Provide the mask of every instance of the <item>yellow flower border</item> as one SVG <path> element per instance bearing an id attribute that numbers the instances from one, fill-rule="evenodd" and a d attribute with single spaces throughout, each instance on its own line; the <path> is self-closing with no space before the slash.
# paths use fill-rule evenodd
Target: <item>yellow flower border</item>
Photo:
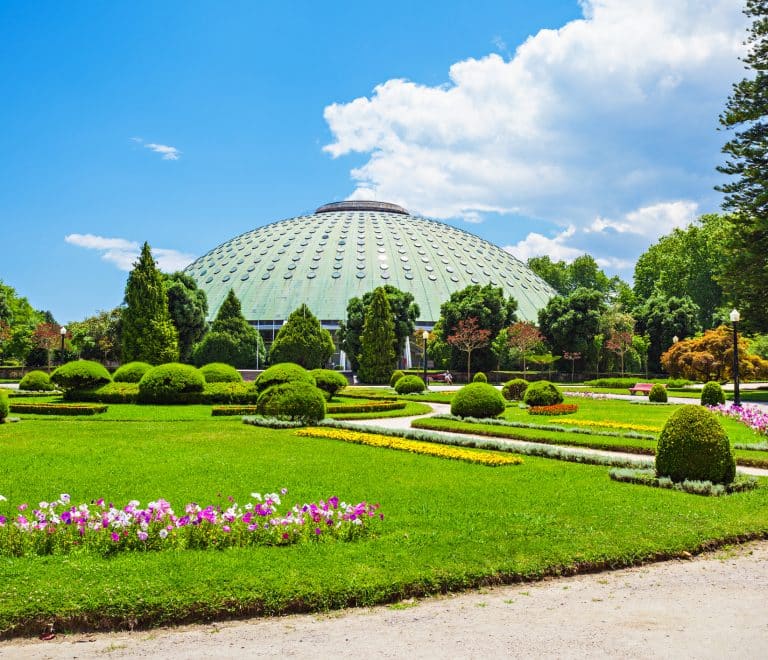
<path id="1" fill-rule="evenodd" d="M 311 427 L 302 429 L 295 432 L 297 436 L 334 439 L 352 443 L 398 450 L 456 460 L 461 460 L 493 467 L 507 465 L 518 465 L 524 463 L 520 457 L 496 452 L 469 449 L 401 438 L 334 428 Z"/>
<path id="2" fill-rule="evenodd" d="M 556 423 L 563 426 L 588 426 L 612 429 L 621 429 L 652 432 L 661 432 L 661 427 L 637 424 L 630 424 L 605 420 L 601 421 L 577 419 L 570 418 L 567 420 L 562 420 L 552 421 L 552 423 Z"/>

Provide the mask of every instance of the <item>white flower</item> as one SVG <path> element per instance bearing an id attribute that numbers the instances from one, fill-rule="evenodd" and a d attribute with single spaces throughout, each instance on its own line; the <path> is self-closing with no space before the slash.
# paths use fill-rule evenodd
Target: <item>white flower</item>
<path id="1" fill-rule="evenodd" d="M 63 494 L 60 494 L 60 500 L 62 504 L 66 504 L 70 502 L 70 495 L 65 493 L 61 493 Z"/>
<path id="2" fill-rule="evenodd" d="M 0 495 L 0 501 L 7 501 L 7 498 L 2 495 Z"/>
<path id="3" fill-rule="evenodd" d="M 168 535 L 168 531 L 165 529 L 161 529 L 158 534 L 161 539 L 165 539 Z"/>
<path id="4" fill-rule="evenodd" d="M 262 501 L 262 497 L 260 493 L 259 493 L 253 492 L 255 493 L 251 493 L 251 497 L 259 501 Z"/>

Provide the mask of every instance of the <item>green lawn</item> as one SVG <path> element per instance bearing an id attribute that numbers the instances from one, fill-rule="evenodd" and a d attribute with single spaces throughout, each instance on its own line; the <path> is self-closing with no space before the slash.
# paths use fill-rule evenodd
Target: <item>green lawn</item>
<path id="1" fill-rule="evenodd" d="M 739 394 L 743 403 L 758 402 L 768 402 L 768 391 L 760 390 L 741 389 Z M 701 390 L 681 389 L 669 389 L 668 393 L 670 397 L 675 397 L 700 400 L 701 394 Z M 628 389 L 612 388 L 582 387 L 574 387 L 572 391 L 581 391 L 599 393 L 621 394 L 625 395 L 629 394 Z M 733 401 L 733 393 L 730 391 L 725 391 L 726 400 Z M 639 399 L 647 399 L 647 397 L 640 395 L 634 395 Z M 561 389 L 568 390 L 568 386 L 562 386 Z"/>
<path id="2" fill-rule="evenodd" d="M 626 565 L 646 559 L 699 549 L 715 542 L 768 534 L 768 488 L 721 498 L 709 498 L 612 482 L 605 468 L 527 457 L 519 467 L 493 468 L 328 440 L 300 438 L 291 433 L 243 425 L 237 419 L 211 418 L 209 406 L 115 408 L 109 410 L 116 418 L 29 419 L 0 426 L 0 493 L 10 500 L 0 503 L 0 513 L 12 516 L 15 504 L 53 498 L 66 491 L 78 503 L 101 497 L 119 503 L 165 497 L 179 509 L 185 502 L 214 503 L 232 496 L 243 504 L 251 492 L 289 488 L 288 500 L 302 502 L 335 495 L 348 501 L 379 501 L 386 516 L 378 536 L 349 543 L 332 542 L 286 547 L 120 554 L 108 559 L 83 554 L 27 558 L 0 557 L 0 635 L 36 634 L 52 621 L 58 629 L 154 625 L 258 613 L 274 613 L 368 604 L 479 584 L 488 579 L 507 580 L 593 567 Z"/>

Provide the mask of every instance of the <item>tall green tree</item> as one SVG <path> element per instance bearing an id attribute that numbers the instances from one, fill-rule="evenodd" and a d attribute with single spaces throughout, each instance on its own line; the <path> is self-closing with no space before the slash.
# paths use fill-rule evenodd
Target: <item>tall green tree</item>
<path id="1" fill-rule="evenodd" d="M 405 340 L 414 332 L 415 324 L 420 312 L 418 305 L 414 301 L 414 296 L 409 292 L 405 292 L 389 284 L 383 287 L 387 297 L 393 316 L 395 335 L 395 342 L 394 349 L 397 356 L 401 356 L 405 348 Z M 365 311 L 370 304 L 373 294 L 372 290 L 363 295 L 362 299 L 355 297 L 350 299 L 347 306 L 347 317 L 346 322 L 342 323 L 339 330 L 340 345 L 349 358 L 352 369 L 356 371 L 358 367 L 357 357 L 361 350 L 360 338 L 363 330 Z"/>
<path id="2" fill-rule="evenodd" d="M 200 366 L 213 362 L 223 362 L 240 369 L 254 369 L 264 365 L 266 353 L 263 341 L 259 332 L 248 323 L 242 313 L 241 303 L 231 288 L 213 320 L 210 330 L 192 350 L 192 360 L 195 365 Z"/>
<path id="3" fill-rule="evenodd" d="M 719 281 L 731 301 L 741 310 L 742 326 L 745 330 L 768 332 L 768 256 L 768 2 L 764 0 L 746 0 L 745 14 L 752 20 L 747 39 L 748 53 L 742 60 L 752 75 L 735 84 L 719 122 L 724 128 L 735 130 L 734 137 L 722 147 L 727 161 L 717 169 L 733 179 L 717 188 L 725 194 L 723 208 L 731 214 L 728 218 L 729 225 L 725 240 L 724 266 L 719 275 Z"/>
<path id="4" fill-rule="evenodd" d="M 120 334 L 122 325 L 121 320 L 122 309 L 118 307 L 110 311 L 100 311 L 95 315 L 86 318 L 81 321 L 71 322 L 66 326 L 70 335 L 72 348 L 79 358 L 107 362 L 119 360 L 121 347 Z"/>
<path id="5" fill-rule="evenodd" d="M 170 317 L 178 333 L 179 353 L 179 359 L 183 362 L 190 362 L 194 344 L 201 340 L 207 329 L 206 319 L 208 311 L 207 297 L 204 291 L 198 287 L 194 278 L 182 272 L 175 272 L 165 276 L 164 282 L 167 295 Z"/>
<path id="6" fill-rule="evenodd" d="M 152 255 L 149 244 L 145 242 L 138 260 L 129 274 L 125 292 L 125 307 L 122 314 L 122 362 L 141 361 L 156 364 L 178 361 L 178 334 L 172 322 L 168 308 L 168 300 L 163 281 L 163 276 L 159 270 Z"/>
<path id="7" fill-rule="evenodd" d="M 604 294 L 605 301 L 625 294 L 622 290 L 629 286 L 616 276 L 610 277 L 601 269 L 594 258 L 587 253 L 576 258 L 570 263 L 561 260 L 554 263 L 549 256 L 530 257 L 526 263 L 533 271 L 553 287 L 559 295 L 566 296 L 572 293 L 579 288 L 586 288 L 599 291 Z"/>
<path id="8" fill-rule="evenodd" d="M 290 314 L 278 333 L 270 349 L 270 359 L 272 363 L 291 362 L 298 364 L 309 370 L 325 367 L 334 352 L 334 345 L 330 332 L 323 327 L 305 303 Z"/>
<path id="9" fill-rule="evenodd" d="M 23 363 L 33 348 L 32 336 L 36 327 L 41 323 L 49 322 L 44 312 L 34 309 L 26 298 L 18 295 L 14 288 L 5 284 L 0 279 L 0 323 L 3 329 L 0 339 L 0 356 L 4 360 L 14 360 Z"/>
<path id="10" fill-rule="evenodd" d="M 660 356 L 672 345 L 675 335 L 680 340 L 689 338 L 701 330 L 698 320 L 699 314 L 699 308 L 688 296 L 676 297 L 669 297 L 657 290 L 636 312 L 637 326 L 641 334 L 647 334 L 649 341 L 647 356 L 647 368 L 655 372 L 661 371 Z"/>
<path id="11" fill-rule="evenodd" d="M 473 317 L 477 319 L 477 328 L 489 331 L 491 337 L 496 337 L 500 331 L 516 321 L 517 302 L 513 297 L 506 298 L 503 289 L 489 285 L 471 285 L 462 290 L 452 293 L 448 301 L 441 305 L 441 332 L 446 341 L 449 336 L 455 335 L 459 327 L 459 322 Z M 498 362 L 489 344 L 473 350 L 472 361 L 476 371 L 492 371 Z M 461 370 L 466 366 L 463 351 L 454 345 L 451 349 L 450 369 Z"/>
<path id="12" fill-rule="evenodd" d="M 363 329 L 360 340 L 361 348 L 358 358 L 359 368 L 357 373 L 362 382 L 374 384 L 384 384 L 388 383 L 396 364 L 397 355 L 395 351 L 395 326 L 391 309 L 386 291 L 382 286 L 373 291 L 370 304 L 366 308 Z"/>

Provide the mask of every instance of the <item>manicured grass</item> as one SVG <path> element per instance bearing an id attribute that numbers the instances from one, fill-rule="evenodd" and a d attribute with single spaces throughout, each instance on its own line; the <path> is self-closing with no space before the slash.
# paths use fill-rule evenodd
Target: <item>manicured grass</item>
<path id="1" fill-rule="evenodd" d="M 450 403 L 454 392 L 452 391 L 427 391 L 419 394 L 399 395 L 391 388 L 379 388 L 360 386 L 348 387 L 342 390 L 342 395 L 350 397 L 358 398 L 379 399 L 384 398 L 433 403 Z"/>
<path id="2" fill-rule="evenodd" d="M 258 428 L 211 416 L 209 406 L 192 406 L 156 408 L 136 406 L 132 413 L 113 406 L 113 421 L 32 419 L 0 427 L 0 493 L 10 499 L 0 504 L 0 513 L 11 516 L 19 501 L 37 502 L 67 492 L 77 504 L 103 496 L 116 503 L 165 497 L 178 509 L 186 502 L 227 504 L 227 495 L 244 504 L 251 492 L 289 488 L 288 501 L 305 502 L 335 494 L 348 501 L 380 501 L 385 517 L 379 536 L 350 543 L 323 542 L 297 546 L 201 551 L 129 553 L 107 559 L 83 554 L 0 560 L 0 635 L 37 634 L 52 622 L 56 629 L 142 626 L 263 613 L 275 613 L 369 604 L 484 583 L 622 565 L 703 548 L 715 542 L 768 534 L 768 488 L 721 498 L 706 498 L 612 482 L 604 468 L 526 457 L 522 466 L 494 468 L 323 439 L 298 437 L 292 432 Z M 189 415 L 187 421 L 167 421 L 170 415 Z"/>
<path id="3" fill-rule="evenodd" d="M 426 404 L 412 401 L 408 401 L 404 408 L 396 410 L 373 412 L 363 412 L 353 413 L 343 412 L 330 414 L 327 416 L 334 419 L 343 420 L 375 419 L 399 417 L 406 417 L 432 413 L 432 408 Z M 360 399 L 353 399 L 359 403 Z"/>
<path id="4" fill-rule="evenodd" d="M 768 391 L 760 390 L 740 389 L 740 395 L 742 402 L 768 402 Z M 681 389 L 673 389 L 668 389 L 668 396 L 675 397 L 700 400 L 701 394 L 701 390 Z M 584 387 L 573 388 L 574 391 L 583 391 L 585 392 L 619 394 L 625 395 L 629 394 L 628 389 L 610 388 Z M 733 393 L 730 391 L 725 391 L 726 400 L 733 401 Z M 639 399 L 648 399 L 640 395 L 634 395 Z M 566 385 L 562 389 L 569 390 Z"/>

